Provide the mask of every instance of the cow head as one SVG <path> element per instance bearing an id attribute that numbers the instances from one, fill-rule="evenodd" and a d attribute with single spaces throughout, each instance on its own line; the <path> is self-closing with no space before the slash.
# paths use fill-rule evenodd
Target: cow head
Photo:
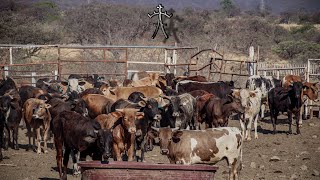
<path id="1" fill-rule="evenodd" d="M 86 102 L 82 99 L 74 99 L 76 100 L 72 100 L 71 103 L 71 109 L 76 112 L 80 114 L 85 117 L 89 117 L 89 115 Z"/>
<path id="2" fill-rule="evenodd" d="M 167 155 L 170 153 L 170 149 L 171 143 L 175 143 L 179 142 L 181 135 L 182 137 L 183 131 L 179 131 L 178 128 L 170 129 L 172 128 L 158 128 L 152 127 L 153 130 L 156 137 L 157 136 L 159 138 L 160 152 L 163 155 Z"/>
<path id="3" fill-rule="evenodd" d="M 143 118 L 144 117 L 144 113 L 142 112 L 137 112 L 139 111 L 138 109 L 130 108 L 126 108 L 122 109 L 118 109 L 115 111 L 122 113 L 122 121 L 121 123 L 123 128 L 127 131 L 132 134 L 136 133 L 136 128 L 135 121 Z"/>
<path id="4" fill-rule="evenodd" d="M 171 97 L 171 102 L 170 106 L 171 106 L 173 110 L 173 114 L 171 115 L 174 117 L 179 117 L 181 114 L 182 113 L 181 108 L 184 105 L 180 103 L 182 102 L 181 101 L 180 97 L 176 96 L 172 96 L 174 97 Z"/>
<path id="5" fill-rule="evenodd" d="M 41 100 L 33 109 L 33 112 L 32 117 L 36 119 L 44 119 L 48 116 L 49 110 L 49 109 L 51 106 L 50 104 L 46 104 L 45 101 Z"/>
<path id="6" fill-rule="evenodd" d="M 108 129 L 100 129 L 98 132 L 98 138 L 97 145 L 101 152 L 104 160 L 106 161 L 110 158 L 112 154 L 113 140 L 112 131 Z"/>
<path id="7" fill-rule="evenodd" d="M 67 92 L 68 86 L 68 82 L 49 82 L 43 81 L 43 82 L 46 86 L 48 90 L 48 92 L 55 92 L 59 93 L 64 94 Z"/>
<path id="8" fill-rule="evenodd" d="M 12 100 L 15 98 L 11 95 L 3 95 L 5 96 L 1 96 L 0 99 L 0 111 L 2 114 L 6 114 L 12 106 L 14 109 L 13 103 L 12 105 Z"/>
<path id="9" fill-rule="evenodd" d="M 294 94 L 295 98 L 300 99 L 301 99 L 303 91 L 303 86 L 302 82 L 293 82 L 292 85 L 292 89 L 294 92 Z"/>
<path id="10" fill-rule="evenodd" d="M 232 97 L 234 96 L 229 95 L 228 97 L 228 101 L 224 104 L 230 104 L 233 111 L 234 111 L 238 113 L 244 113 L 245 111 L 245 107 L 243 107 L 240 99 L 238 98 Z"/>
<path id="11" fill-rule="evenodd" d="M 161 119 L 161 113 L 158 107 L 159 107 L 158 101 L 153 98 L 149 98 L 149 99 L 140 97 L 144 100 L 139 102 L 138 101 L 139 106 L 143 107 L 144 117 L 145 115 L 148 120 L 153 120 L 160 121 Z"/>
<path id="12" fill-rule="evenodd" d="M 317 83 L 313 83 L 305 82 L 303 85 L 303 95 L 305 95 L 311 100 L 315 101 L 315 102 L 319 101 L 318 96 L 319 91 L 317 85 Z"/>
<path id="13" fill-rule="evenodd" d="M 240 92 L 240 96 L 241 104 L 244 108 L 248 108 L 253 105 L 252 104 L 250 97 L 251 98 L 256 98 L 254 97 L 261 99 L 262 95 L 261 91 L 258 87 L 257 89 L 253 91 L 251 90 L 245 89 L 241 89 Z"/>

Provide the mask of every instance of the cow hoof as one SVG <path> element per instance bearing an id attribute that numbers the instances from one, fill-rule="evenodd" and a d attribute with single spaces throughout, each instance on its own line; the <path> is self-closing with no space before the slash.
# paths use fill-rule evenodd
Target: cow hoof
<path id="1" fill-rule="evenodd" d="M 82 173 L 78 170 L 73 172 L 73 176 L 78 176 Z"/>
<path id="2" fill-rule="evenodd" d="M 302 124 L 297 125 L 301 128 L 302 126 Z"/>
<path id="3" fill-rule="evenodd" d="M 255 139 L 258 139 L 258 136 L 255 136 Z"/>
<path id="4" fill-rule="evenodd" d="M 247 141 L 251 141 L 251 138 L 247 138 Z"/>
<path id="5" fill-rule="evenodd" d="M 37 151 L 37 154 L 41 154 L 41 151 Z"/>
<path id="6" fill-rule="evenodd" d="M 19 146 L 17 145 L 16 147 L 15 145 L 13 149 L 15 150 L 19 150 Z"/>
<path id="7" fill-rule="evenodd" d="M 47 154 L 48 152 L 48 150 L 45 150 L 44 153 Z"/>

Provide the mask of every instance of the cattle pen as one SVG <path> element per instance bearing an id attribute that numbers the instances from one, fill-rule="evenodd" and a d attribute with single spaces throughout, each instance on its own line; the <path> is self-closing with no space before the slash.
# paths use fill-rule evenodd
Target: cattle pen
<path id="1" fill-rule="evenodd" d="M 173 73 L 176 75 L 202 75 L 206 77 L 211 81 L 234 80 L 239 87 L 247 78 L 252 75 L 273 76 L 281 80 L 285 75 L 290 74 L 301 76 L 305 81 L 319 81 L 320 77 L 319 59 L 310 59 L 304 64 L 291 64 L 267 63 L 259 61 L 259 49 L 258 55 L 254 56 L 254 51 L 250 48 L 249 54 L 247 60 L 227 59 L 222 51 L 220 52 L 215 49 L 204 49 L 200 50 L 199 47 L 180 47 L 176 44 L 172 46 L 132 46 L 128 45 L 122 46 L 100 45 L 53 45 L 11 44 L 0 44 L 0 62 L 1 74 L 4 76 L 10 76 L 17 81 L 18 86 L 27 84 L 35 86 L 37 80 L 41 78 L 49 78 L 57 80 L 65 79 L 71 74 L 87 75 L 98 74 L 105 77 L 121 79 L 130 78 L 133 73 L 140 71 L 167 73 Z M 305 108 L 309 111 L 312 117 L 314 111 L 319 111 L 319 105 L 308 102 L 306 105 L 312 109 Z"/>

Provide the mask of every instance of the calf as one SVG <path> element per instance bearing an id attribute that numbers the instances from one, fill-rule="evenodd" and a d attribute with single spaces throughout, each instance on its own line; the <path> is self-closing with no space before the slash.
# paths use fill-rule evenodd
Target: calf
<path id="1" fill-rule="evenodd" d="M 110 130 L 106 130 L 102 129 L 99 123 L 95 121 L 85 117 L 78 113 L 70 111 L 62 111 L 54 120 L 54 140 L 57 153 L 56 157 L 57 161 L 57 165 L 59 173 L 60 179 L 67 179 L 67 169 L 69 158 L 71 151 L 76 155 L 80 150 L 80 160 L 84 162 L 86 155 L 93 155 L 93 160 L 100 160 L 102 159 L 107 160 L 111 156 L 112 138 L 112 134 Z M 64 164 L 63 175 L 62 172 L 62 155 L 63 157 L 63 166 Z M 78 169 L 76 162 L 73 169 Z M 62 146 L 65 146 L 64 156 Z"/>
<path id="2" fill-rule="evenodd" d="M 229 179 L 238 179 L 238 172 L 241 168 L 242 164 L 242 137 L 241 133 L 239 129 L 234 127 L 226 127 L 222 128 L 216 128 L 203 130 L 191 131 L 189 130 L 177 131 L 177 129 L 163 128 L 153 128 L 155 131 L 155 135 L 159 137 L 160 143 L 160 151 L 162 155 L 167 155 L 168 158 L 171 164 L 184 164 L 188 165 L 200 163 L 205 163 L 214 164 L 226 158 L 229 166 Z"/>
<path id="3" fill-rule="evenodd" d="M 112 114 L 116 117 L 114 118 L 109 119 L 111 120 L 105 122 L 105 126 L 108 127 L 112 126 L 113 130 L 113 152 L 114 160 L 117 161 L 121 161 L 122 159 L 122 155 L 126 152 L 128 157 L 128 161 L 132 161 L 134 158 L 135 141 L 137 128 L 136 127 L 135 121 L 139 121 L 138 120 L 143 118 L 144 114 L 143 112 L 138 112 L 138 110 L 136 109 L 129 108 L 126 108 L 122 109 L 117 109 L 117 112 L 121 113 L 119 114 L 114 113 Z"/>
<path id="4" fill-rule="evenodd" d="M 40 140 L 41 142 L 40 126 L 42 126 L 44 131 L 43 135 L 44 145 L 44 153 L 47 153 L 47 142 L 48 132 L 50 127 L 51 115 L 49 109 L 51 106 L 50 104 L 46 104 L 45 101 L 39 99 L 31 98 L 24 103 L 23 110 L 23 118 L 25 121 L 28 132 L 29 142 L 28 150 L 30 148 L 31 144 L 31 128 L 33 129 L 34 135 L 36 132 L 37 148 L 37 154 L 41 154 L 41 146 Z M 33 145 L 35 145 L 35 137 L 33 137 Z"/>
<path id="5" fill-rule="evenodd" d="M 245 139 L 249 141 L 251 140 L 251 134 L 250 136 L 252 121 L 254 122 L 255 135 L 255 139 L 258 139 L 257 128 L 257 124 L 259 117 L 259 115 L 261 104 L 262 93 L 259 87 L 256 90 L 252 91 L 248 89 L 246 89 L 234 90 L 234 93 L 239 94 L 241 101 L 242 106 L 246 108 L 245 109 L 244 117 L 240 119 L 240 123 Z"/>
<path id="6" fill-rule="evenodd" d="M 292 134 L 291 123 L 292 125 L 292 114 L 295 114 L 296 122 L 297 134 L 300 134 L 299 123 L 300 115 L 300 111 L 302 104 L 302 97 L 301 99 L 302 94 L 303 84 L 300 82 L 293 82 L 292 86 L 290 86 L 287 88 L 280 87 L 271 89 L 268 94 L 268 99 L 271 115 L 271 119 L 273 126 L 273 133 L 277 132 L 276 131 L 277 115 L 278 117 L 279 112 L 287 112 L 288 116 L 289 126 L 289 134 Z"/>
<path id="7" fill-rule="evenodd" d="M 18 130 L 19 124 L 21 120 L 22 112 L 20 104 L 20 100 L 18 92 L 13 89 L 8 92 L 2 96 L 0 98 L 0 150 L 0 162 L 2 159 L 2 152 L 1 148 L 8 149 L 7 145 L 10 144 L 11 138 L 11 133 L 12 135 L 12 144 L 11 144 L 13 149 L 17 150 L 19 149 L 18 140 Z M 8 137 L 8 143 L 6 143 L 6 141 L 4 146 L 2 145 L 3 141 L 4 127 L 6 127 L 9 136 Z"/>

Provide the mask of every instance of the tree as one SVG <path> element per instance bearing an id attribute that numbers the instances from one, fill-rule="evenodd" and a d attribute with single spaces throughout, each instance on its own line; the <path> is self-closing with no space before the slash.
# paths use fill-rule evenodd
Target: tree
<path id="1" fill-rule="evenodd" d="M 222 8 L 223 11 L 227 17 L 232 17 L 238 14 L 239 14 L 240 10 L 240 9 L 235 6 L 232 0 L 221 0 L 220 4 Z"/>

